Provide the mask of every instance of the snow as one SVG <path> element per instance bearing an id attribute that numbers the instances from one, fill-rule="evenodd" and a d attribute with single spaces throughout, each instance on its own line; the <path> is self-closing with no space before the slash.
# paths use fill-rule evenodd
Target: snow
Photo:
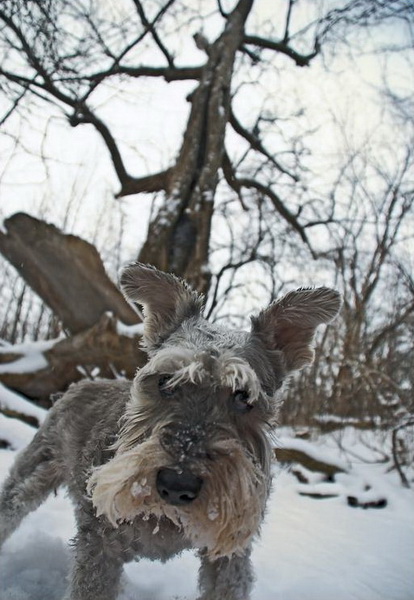
<path id="1" fill-rule="evenodd" d="M 10 390 L 0 383 L 0 408 L 3 408 L 31 416 L 36 418 L 39 424 L 42 423 L 47 413 L 47 411 L 30 402 L 18 394 Z"/>
<path id="2" fill-rule="evenodd" d="M 412 567 L 414 555 L 414 519 L 412 498 L 408 494 L 394 495 L 392 508 L 364 511 L 348 507 L 336 499 L 316 500 L 298 497 L 286 474 L 278 480 L 279 496 L 268 516 L 261 541 L 256 552 L 258 567 L 258 600 L 299 600 L 329 599 L 333 597 L 337 600 L 410 600 L 413 596 L 414 575 Z"/>
<path id="3" fill-rule="evenodd" d="M 402 487 L 395 472 L 389 472 L 389 464 L 377 462 L 378 453 L 371 449 L 375 443 L 384 449 L 383 440 L 375 433 L 367 433 L 367 443 L 363 444 L 354 429 L 348 427 L 340 439 L 330 435 L 304 443 L 289 438 L 289 431 L 284 431 L 280 437 L 289 448 L 294 444 L 320 458 L 341 464 L 345 448 L 352 448 L 354 459 L 347 459 L 347 472 L 337 475 L 333 483 L 326 482 L 319 474 L 306 472 L 310 484 L 300 484 L 289 470 L 274 465 L 274 488 L 260 539 L 255 543 L 253 557 L 257 579 L 252 600 L 359 600 L 412 600 L 414 596 L 414 491 Z M 70 561 L 68 542 L 74 534 L 75 526 L 71 504 L 64 491 L 59 491 L 56 496 L 52 496 L 35 512 L 28 516 L 21 526 L 5 544 L 0 557 L 0 600 L 61 600 Z M 146 560 L 126 565 L 120 600 L 196 600 L 198 560 L 190 551 L 164 564 Z M 16 450 L 29 441 L 36 430 L 15 420 L 4 417 L 0 422 L 0 439 L 5 431 L 5 421 L 9 423 L 8 435 Z M 348 495 L 355 495 L 360 500 L 384 497 L 388 501 L 385 509 L 364 509 L 347 506 Z M 0 454 L 0 482 L 4 478 L 16 454 L 15 450 L 1 449 Z M 335 497 L 316 500 L 300 494 L 303 490 L 337 494 Z"/>
<path id="4" fill-rule="evenodd" d="M 142 336 L 144 332 L 144 323 L 139 323 L 132 325 L 128 325 L 120 321 L 117 321 L 116 327 L 118 335 L 123 335 L 127 337 L 131 337 L 132 338 L 139 335 Z"/>
<path id="5" fill-rule="evenodd" d="M 33 436 L 35 430 L 32 427 L 21 421 L 7 417 L 0 413 L 0 439 L 6 442 L 12 449 L 19 450 L 25 447 L 30 441 Z"/>
<path id="6" fill-rule="evenodd" d="M 8 362 L 0 365 L 0 372 L 5 373 L 17 373 L 34 372 L 47 367 L 48 363 L 43 353 L 53 347 L 61 338 L 51 340 L 31 342 L 27 342 L 20 344 L 16 344 L 11 347 L 7 346 L 0 348 L 0 353 L 10 353 L 18 355 L 22 356 L 12 362 Z"/>

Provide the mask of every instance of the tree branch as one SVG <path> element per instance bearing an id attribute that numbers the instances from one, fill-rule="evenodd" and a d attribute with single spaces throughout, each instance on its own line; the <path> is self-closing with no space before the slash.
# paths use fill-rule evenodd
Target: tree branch
<path id="1" fill-rule="evenodd" d="M 229 13 L 225 11 L 222 5 L 222 1 L 221 0 L 217 0 L 218 7 L 220 14 L 222 17 L 227 19 L 229 15 Z"/>
<path id="2" fill-rule="evenodd" d="M 281 165 L 264 147 L 260 139 L 254 134 L 245 129 L 238 120 L 235 115 L 232 109 L 230 112 L 229 121 L 231 125 L 235 131 L 237 133 L 247 141 L 253 149 L 262 154 L 281 172 L 287 175 L 291 178 L 296 182 L 297 182 L 299 178 Z"/>
<path id="3" fill-rule="evenodd" d="M 149 193 L 168 190 L 172 169 L 170 168 L 163 171 L 146 176 L 140 177 L 133 177 L 129 176 L 122 184 L 121 190 L 116 194 L 116 198 L 119 198 L 139 193 Z"/>
<path id="4" fill-rule="evenodd" d="M 387 336 L 392 333 L 407 320 L 408 316 L 412 313 L 414 313 L 414 302 L 412 302 L 397 316 L 393 320 L 392 322 L 387 324 L 374 338 L 371 342 L 367 354 L 370 356 L 372 356 L 382 343 Z"/>
<path id="5" fill-rule="evenodd" d="M 146 16 L 141 3 L 139 0 L 133 0 L 142 23 L 145 29 L 150 32 L 155 42 L 161 51 L 164 55 L 167 61 L 170 68 L 174 68 L 174 62 L 172 57 L 161 40 L 157 32 L 154 27 L 154 23 L 149 22 Z M 166 10 L 176 1 L 174 0 L 170 0 L 164 8 Z"/>
<path id="6" fill-rule="evenodd" d="M 299 235 L 310 251 L 313 258 L 316 258 L 317 256 L 311 245 L 304 228 L 297 220 L 294 214 L 290 212 L 283 202 L 271 188 L 253 179 L 244 177 L 239 179 L 235 173 L 229 157 L 226 153 L 223 159 L 222 167 L 226 180 L 229 184 L 236 192 L 240 198 L 242 188 L 255 189 L 261 194 L 267 197 L 271 202 L 275 209 L 283 218 Z"/>
<path id="7" fill-rule="evenodd" d="M 144 28 L 144 31 L 134 40 L 128 44 L 114 60 L 113 64 L 109 71 L 117 66 L 124 57 L 139 43 L 145 38 L 148 33 L 154 31 L 154 26 L 162 17 L 168 10 L 172 4 L 174 4 L 175 0 L 169 0 L 163 7 L 162 6 L 151 22 L 147 22 L 147 24 Z M 86 101 L 99 84 L 100 80 L 93 82 L 93 84 L 83 97 L 81 101 Z M 170 65 L 171 68 L 173 65 Z"/>
<path id="8" fill-rule="evenodd" d="M 290 30 L 290 25 L 292 10 L 296 0 L 289 0 L 288 10 L 287 12 L 285 26 L 285 31 L 283 39 L 283 43 L 287 45 L 289 41 L 290 37 L 289 28 Z"/>
<path id="9" fill-rule="evenodd" d="M 301 54 L 292 49 L 285 41 L 276 41 L 251 35 L 246 35 L 243 40 L 243 44 L 250 44 L 258 47 L 275 51 L 284 54 L 293 60 L 297 66 L 302 67 L 309 66 L 310 62 L 317 56 L 320 51 L 320 47 L 318 42 L 316 39 L 314 51 L 306 55 Z"/>
<path id="10" fill-rule="evenodd" d="M 68 119 L 71 126 L 75 127 L 81 124 L 92 124 L 100 134 L 104 141 L 110 154 L 115 170 L 122 187 L 128 183 L 131 178 L 126 170 L 116 142 L 109 129 L 105 123 L 100 119 L 84 104 L 80 104 L 74 103 L 75 112 Z"/>
<path id="11" fill-rule="evenodd" d="M 142 77 L 163 77 L 167 82 L 189 80 L 198 80 L 202 72 L 202 66 L 188 67 L 154 67 L 142 65 L 136 67 L 120 65 L 118 64 L 107 70 L 95 73 L 86 77 L 91 82 L 99 83 L 108 77 L 119 75 L 126 75 L 137 78 Z M 59 81 L 74 81 L 85 78 L 72 77 L 70 78 L 63 78 Z"/>

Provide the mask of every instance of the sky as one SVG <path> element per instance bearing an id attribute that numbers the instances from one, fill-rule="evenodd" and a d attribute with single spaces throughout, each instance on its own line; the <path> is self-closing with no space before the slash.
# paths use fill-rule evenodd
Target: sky
<path id="1" fill-rule="evenodd" d="M 0 219 L 19 211 L 26 211 L 97 244 L 113 277 L 118 266 L 135 258 L 145 239 L 152 205 L 152 196 L 142 194 L 115 200 L 119 186 L 107 151 L 96 132 L 88 125 L 71 128 L 58 108 L 35 103 L 24 116 L 12 115 L 0 133 Z M 275 70 L 263 80 L 259 68 L 251 68 L 252 85 L 234 102 L 238 117 L 247 126 L 253 126 L 259 108 L 276 109 L 282 120 L 305 105 L 306 111 L 292 124 L 284 123 L 281 134 L 298 135 L 310 128 L 314 132 L 304 140 L 313 153 L 304 159 L 311 170 L 304 178 L 304 184 L 317 196 L 327 192 L 338 171 L 338 162 L 364 144 L 385 162 L 395 159 L 396 149 L 402 148 L 406 132 L 391 127 L 383 99 L 378 92 L 385 66 L 395 88 L 406 93 L 414 88 L 413 71 L 407 57 L 389 53 L 386 57 L 367 52 L 382 37 L 388 39 L 390 33 L 386 28 L 373 37 L 366 36 L 364 52 L 343 52 L 338 45 L 338 55 L 315 60 L 310 68 L 295 68 L 287 57 L 277 57 Z M 195 86 L 195 82 L 177 82 L 169 84 L 151 79 L 121 85 L 109 82 L 93 99 L 100 116 L 109 122 L 118 139 L 129 171 L 138 176 L 163 169 L 171 165 L 180 145 L 189 110 L 187 95 Z M 276 24 L 287 7 L 283 0 L 257 0 L 248 26 L 266 32 L 270 22 Z M 175 42 L 190 63 L 200 64 L 204 58 L 189 35 Z M 213 40 L 219 31 L 216 20 L 210 17 L 202 27 L 203 33 Z M 318 3 L 304 1 L 297 20 L 300 24 Z M 309 285 L 308 276 L 293 269 L 288 277 L 297 279 L 297 285 Z M 228 135 L 229 144 L 235 154 L 243 152 L 243 146 L 235 136 Z M 276 137 L 263 132 L 269 145 L 281 143 L 281 136 Z M 107 5 L 115 12 L 121 12 L 121 3 L 107 0 Z M 295 197 L 287 190 L 282 189 L 288 203 L 295 207 Z M 191 34 L 199 31 L 202 24 L 196 17 L 191 26 Z M 205 12 L 216 3 L 210 1 L 202 5 Z M 404 31 L 395 29 L 396 38 L 404 39 Z M 331 283 L 321 274 L 319 283 Z M 0 109 L 6 105 L 4 97 L 0 101 Z M 232 2 L 226 1 L 223 6 L 231 8 Z M 388 144 L 392 136 L 394 147 Z M 152 58 L 144 53 L 142 59 Z M 313 271 L 310 276 L 320 276 Z"/>
<path id="2" fill-rule="evenodd" d="M 117 206 L 134 221 L 134 239 L 132 243 L 136 248 L 142 240 L 140 222 L 147 221 L 150 201 L 143 196 L 114 201 L 113 196 L 119 189 L 110 161 L 98 135 L 88 126 L 69 127 L 59 110 L 44 106 L 41 110 L 34 110 L 32 119 L 11 117 L 0 137 L 1 215 L 5 217 L 18 210 L 38 211 L 43 199 L 49 198 L 49 218 L 62 222 L 62 208 L 72 196 L 80 196 L 79 207 L 82 216 L 73 227 L 82 234 L 93 228 L 92 223 L 103 202 Z M 319 60 L 309 68 L 290 68 L 289 59 L 281 59 L 281 64 L 287 67 L 280 78 L 277 70 L 266 84 L 270 93 L 274 90 L 274 104 L 282 114 L 293 110 L 291 90 L 296 87 L 300 96 L 305 99 L 310 122 L 323 133 L 315 142 L 315 149 L 331 155 L 338 147 L 339 142 L 335 127 L 326 124 L 329 112 L 334 111 L 339 118 L 346 119 L 348 135 L 356 144 L 377 125 L 381 115 L 381 109 L 373 87 L 380 83 L 383 58 L 358 54 L 352 58 L 342 52 L 330 64 L 327 72 Z M 116 133 L 123 141 L 121 147 L 130 171 L 136 176 L 167 167 L 179 145 L 189 109 L 185 97 L 194 86 L 194 82 L 165 83 L 147 79 L 143 83 L 136 81 L 129 85 L 124 95 L 118 86 L 108 85 L 93 102 L 99 107 L 100 115 L 112 124 Z M 253 26 L 266 27 L 267 19 L 274 24 L 284 11 L 285 1 L 256 0 L 255 11 L 250 20 Z M 397 73 L 402 85 L 413 88 L 413 75 L 407 64 L 393 56 L 391 72 Z M 247 95 L 237 106 L 241 116 L 249 125 L 249 115 L 254 114 L 252 108 L 262 103 L 261 94 Z M 190 34 L 184 46 L 187 60 L 190 54 L 190 64 L 203 62 L 203 54 L 195 48 Z M 209 19 L 202 32 L 212 39 L 218 30 L 214 19 Z M 312 3 L 304 2 L 299 21 L 309 12 Z M 16 149 L 15 137 L 20 138 L 23 147 Z M 41 159 L 42 154 L 48 157 L 47 164 Z M 233 2 L 224 2 L 225 7 L 230 7 Z M 198 28 L 197 21 L 192 28 L 195 32 Z M 113 0 L 107 3 L 115 7 Z M 0 106 L 6 103 L 0 98 Z"/>

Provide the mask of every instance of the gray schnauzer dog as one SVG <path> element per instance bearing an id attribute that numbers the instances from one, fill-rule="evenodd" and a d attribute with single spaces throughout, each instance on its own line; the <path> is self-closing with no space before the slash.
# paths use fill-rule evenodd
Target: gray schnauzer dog
<path id="1" fill-rule="evenodd" d="M 313 362 L 312 342 L 317 325 L 330 322 L 340 309 L 340 295 L 325 287 L 292 291 L 252 318 L 251 332 L 229 330 L 207 322 L 202 315 L 202 298 L 176 277 L 138 263 L 126 267 L 121 276 L 121 287 L 127 299 L 144 307 L 144 342 L 150 359 L 131 382 L 120 380 L 85 381 L 71 386 L 53 407 L 30 445 L 18 456 L 0 496 L 0 545 L 14 531 L 23 517 L 40 505 L 55 488 L 65 484 L 74 503 L 78 530 L 74 542 L 74 562 L 66 600 L 112 600 L 117 597 L 123 562 L 142 557 L 164 561 L 188 548 L 197 548 L 201 561 L 199 583 L 201 600 L 248 600 L 254 579 L 250 559 L 252 540 L 258 536 L 271 484 L 272 445 L 268 435 L 275 426 L 279 402 L 277 393 L 287 374 Z"/>

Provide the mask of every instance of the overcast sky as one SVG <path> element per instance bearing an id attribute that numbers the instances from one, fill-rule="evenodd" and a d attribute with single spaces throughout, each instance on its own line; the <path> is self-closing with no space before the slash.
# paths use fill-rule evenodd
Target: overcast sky
<path id="1" fill-rule="evenodd" d="M 12 115 L 0 134 L 1 216 L 5 217 L 17 211 L 24 211 L 44 217 L 69 231 L 93 239 L 99 214 L 98 229 L 109 230 L 122 215 L 127 216 L 126 254 L 133 256 L 144 239 L 151 202 L 150 196 L 139 195 L 119 200 L 113 198 L 119 187 L 107 152 L 98 135 L 91 126 L 70 127 L 58 108 L 40 104 L 33 108 L 32 117 Z M 382 56 L 368 52 L 376 42 L 367 35 L 365 53 L 350 54 L 337 46 L 338 55 L 327 59 L 328 70 L 318 58 L 307 68 L 294 68 L 285 57 L 278 62 L 284 70 L 277 70 L 260 85 L 264 94 L 247 94 L 236 105 L 240 117 L 247 126 L 266 95 L 269 108 L 277 108 L 282 115 L 295 110 L 295 97 L 306 105 L 306 121 L 319 132 L 310 141 L 322 179 L 330 180 L 327 167 L 335 154 L 344 152 L 343 142 L 332 122 L 332 116 L 344 123 L 349 144 L 357 146 L 368 137 L 382 136 L 387 144 L 387 131 L 382 102 L 377 89 L 381 83 L 385 67 L 396 88 L 412 90 L 414 85 L 412 68 L 403 56 Z M 151 79 L 130 82 L 126 92 L 118 84 L 109 83 L 94 99 L 94 105 L 99 107 L 99 114 L 110 123 L 118 139 L 122 139 L 121 149 L 126 159 L 127 167 L 133 175 L 143 175 L 169 166 L 179 146 L 189 110 L 185 97 L 195 87 L 195 81 L 169 84 Z M 276 22 L 285 3 L 272 0 L 256 0 L 250 27 L 260 26 L 265 32 L 268 20 Z M 191 56 L 190 64 L 203 62 L 204 58 L 189 35 L 187 40 L 181 40 L 186 59 Z M 212 19 L 204 25 L 203 32 L 212 40 L 218 31 L 217 22 Z M 304 9 L 299 15 L 299 20 L 307 18 L 308 13 L 317 3 L 304 2 Z M 114 12 L 122 10 L 122 3 L 107 0 Z M 396 28 L 394 36 L 404 38 L 405 30 Z M 72 210 L 65 222 L 66 206 L 72 201 Z M 191 34 L 199 30 L 199 24 L 195 22 Z M 215 5 L 210 0 L 202 5 L 207 12 L 209 3 Z M 0 98 L 1 109 L 8 104 Z M 394 139 L 398 132 L 393 131 L 388 134 Z M 228 1 L 224 5 L 229 8 L 233 3 Z M 377 35 L 390 35 L 388 30 Z"/>

